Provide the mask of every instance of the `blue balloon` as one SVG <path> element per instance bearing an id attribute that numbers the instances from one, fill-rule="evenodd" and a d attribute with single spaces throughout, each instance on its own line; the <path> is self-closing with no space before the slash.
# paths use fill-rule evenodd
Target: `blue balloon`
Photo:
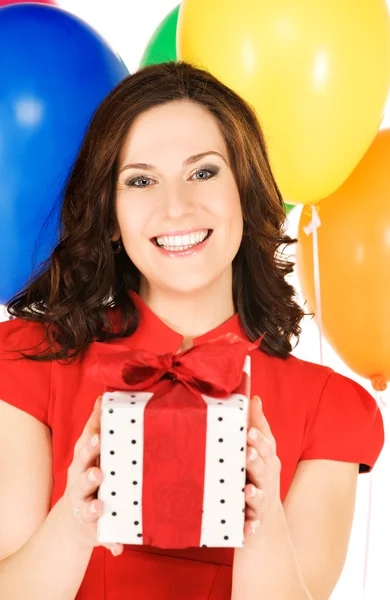
<path id="1" fill-rule="evenodd" d="M 60 205 L 62 188 L 76 156 L 92 114 L 104 98 L 129 72 L 119 56 L 96 31 L 79 18 L 57 7 L 29 3 L 8 6 L 0 9 L 0 303 L 5 303 L 26 283 L 35 268 L 48 257 L 58 242 Z M 52 211 L 48 229 L 41 230 Z"/>

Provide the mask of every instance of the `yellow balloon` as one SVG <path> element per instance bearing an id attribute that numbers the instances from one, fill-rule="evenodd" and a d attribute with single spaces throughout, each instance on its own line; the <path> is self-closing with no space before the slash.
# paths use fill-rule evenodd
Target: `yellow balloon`
<path id="1" fill-rule="evenodd" d="M 177 57 L 210 72 L 252 105 L 264 130 L 274 176 L 286 201 L 293 204 L 308 204 L 322 199 L 337 189 L 355 168 L 375 137 L 383 117 L 390 81 L 390 22 L 386 0 L 183 0 L 179 14 L 177 29 Z"/>

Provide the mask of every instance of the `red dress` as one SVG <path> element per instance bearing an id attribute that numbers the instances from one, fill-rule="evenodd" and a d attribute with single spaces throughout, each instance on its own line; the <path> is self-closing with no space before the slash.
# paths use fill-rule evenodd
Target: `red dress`
<path id="1" fill-rule="evenodd" d="M 258 349 L 251 353 L 252 378 L 251 395 L 257 394 L 262 398 L 263 409 L 277 443 L 277 453 L 281 461 L 281 501 L 285 499 L 299 460 L 324 459 L 360 463 L 359 473 L 370 472 L 384 444 L 384 430 L 382 416 L 375 399 L 361 386 L 352 380 L 335 372 L 330 368 L 289 356 L 286 360 L 270 356 Z M 102 391 L 98 383 L 88 380 L 85 371 L 89 352 L 68 366 L 54 361 L 38 363 L 29 360 L 9 361 L 4 350 L 30 347 L 43 339 L 41 326 L 18 318 L 0 323 L 0 398 L 26 412 L 47 425 L 52 433 L 53 473 L 54 484 L 51 508 L 64 493 L 68 468 L 72 459 L 74 446 L 89 417 L 96 399 Z M 169 550 L 152 547 L 125 545 L 123 553 L 116 558 L 103 547 L 95 547 L 76 600 L 123 600 L 130 597 L 139 600 L 230 600 L 234 548 L 191 548 L 183 550 Z M 159 353 L 178 352 L 183 338 L 158 318 L 134 292 L 130 292 L 140 312 L 140 325 L 135 333 L 119 343 Z M 245 336 L 237 314 L 220 326 L 193 341 L 194 345 L 230 331 Z"/>

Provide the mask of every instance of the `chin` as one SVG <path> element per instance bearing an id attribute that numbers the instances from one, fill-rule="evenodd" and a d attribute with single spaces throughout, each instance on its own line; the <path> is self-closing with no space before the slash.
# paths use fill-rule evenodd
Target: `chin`
<path id="1" fill-rule="evenodd" d="M 165 289 L 171 293 L 178 294 L 195 294 L 207 289 L 213 284 L 213 280 L 194 281 L 193 277 L 192 279 L 184 282 L 182 278 L 180 281 L 173 281 L 168 278 L 160 283 L 159 287 L 161 287 Z"/>

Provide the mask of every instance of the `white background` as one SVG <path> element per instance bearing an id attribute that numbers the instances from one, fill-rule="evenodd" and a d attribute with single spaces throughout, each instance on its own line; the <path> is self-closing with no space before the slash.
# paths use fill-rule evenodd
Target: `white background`
<path id="1" fill-rule="evenodd" d="M 370 532 L 365 600 L 390 600 L 390 578 L 389 574 L 390 558 L 390 518 L 389 514 L 390 498 L 389 472 L 390 460 L 389 444 L 386 442 L 384 449 L 372 474 L 363 474 L 359 476 L 356 509 L 347 559 L 343 572 L 332 596 L 332 600 L 355 600 L 363 598 L 363 583 L 366 554 L 366 534 Z M 179 2 L 171 0 L 144 0 L 137 2 L 129 0 L 111 0 L 107 2 L 91 0 L 59 0 L 58 5 L 80 17 L 94 27 L 119 54 L 125 63 L 130 73 L 137 69 L 144 50 L 155 29 L 165 17 Z M 299 344 L 293 353 L 300 358 L 315 362 L 320 362 L 319 346 L 319 332 L 314 320 L 305 317 L 302 323 L 303 332 Z M 352 372 L 323 339 L 323 363 L 358 382 L 374 395 L 370 383 Z M 290 214 L 288 235 L 296 236 L 301 207 L 297 207 Z M 390 126 L 390 102 L 388 102 L 381 128 Z M 387 437 L 389 428 L 388 409 L 382 408 Z M 300 295 L 299 283 L 294 273 L 290 279 Z M 371 517 L 369 522 L 369 506 L 370 480 L 372 485 L 372 494 Z M 389 396 L 388 391 L 383 394 L 383 400 L 388 401 Z M 290 255 L 294 252 L 290 247 Z"/>

